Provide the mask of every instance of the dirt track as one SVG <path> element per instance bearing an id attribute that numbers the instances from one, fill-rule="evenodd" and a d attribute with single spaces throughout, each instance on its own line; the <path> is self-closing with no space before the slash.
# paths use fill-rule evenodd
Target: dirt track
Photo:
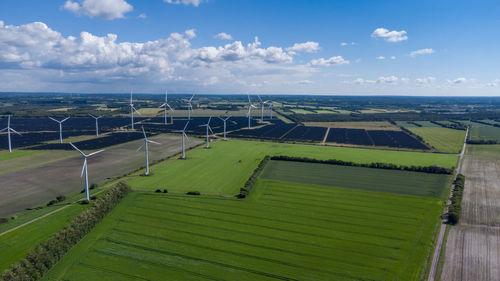
<path id="1" fill-rule="evenodd" d="M 446 245 L 445 258 L 441 279 L 445 281 L 470 280 L 500 280 L 500 153 L 489 153 L 488 149 L 494 149 L 495 146 L 469 146 L 464 163 L 463 172 L 466 176 L 466 180 L 460 224 L 451 228 Z"/>
<path id="2" fill-rule="evenodd" d="M 50 200 L 57 196 L 69 193 L 83 188 L 83 181 L 80 177 L 83 161 L 75 150 L 75 157 L 45 164 L 35 168 L 29 168 L 6 174 L 0 175 L 0 217 L 7 216 L 14 213 Z M 99 182 L 125 173 L 139 167 L 144 166 L 144 151 L 136 152 L 137 148 L 141 145 L 141 140 L 110 148 L 103 152 L 88 159 L 89 183 Z M 179 136 L 161 135 L 150 139 L 162 143 L 162 145 L 150 145 L 150 161 L 157 160 L 179 152 L 181 145 Z M 192 142 L 187 145 L 196 145 L 202 141 L 192 138 Z"/>

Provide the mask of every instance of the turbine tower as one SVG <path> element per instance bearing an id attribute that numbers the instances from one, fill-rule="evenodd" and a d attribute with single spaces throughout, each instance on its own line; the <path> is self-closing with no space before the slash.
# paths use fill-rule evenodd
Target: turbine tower
<path id="1" fill-rule="evenodd" d="M 150 140 L 148 140 L 143 126 L 141 126 L 144 137 L 144 143 L 138 148 L 136 152 L 140 151 L 143 148 L 141 147 L 145 147 L 145 152 L 146 170 L 145 175 L 149 175 L 149 162 L 148 147 L 148 143 L 152 143 L 160 145 L 160 143 Z"/>
<path id="2" fill-rule="evenodd" d="M 223 140 L 225 141 L 227 140 L 226 135 L 226 121 L 232 116 L 229 116 L 225 118 L 225 119 L 221 117 L 218 117 L 219 119 L 223 121 L 224 124 L 223 129 L 224 127 Z"/>
<path id="3" fill-rule="evenodd" d="M 51 117 L 48 118 L 50 119 L 58 123 L 59 123 L 59 127 L 60 141 L 61 145 L 63 143 L 62 130 L 62 123 L 69 119 L 71 117 L 68 117 L 60 121 L 55 119 Z"/>
<path id="4" fill-rule="evenodd" d="M 98 123 L 98 119 L 102 118 L 103 116 L 96 117 L 91 114 L 88 115 L 95 119 L 96 129 L 96 136 L 99 136 L 99 130 Z"/>
<path id="5" fill-rule="evenodd" d="M 256 108 L 256 106 L 254 106 L 251 102 L 249 95 L 248 96 L 248 110 L 247 114 L 248 120 L 248 129 L 252 128 L 251 127 L 251 110 L 252 108 Z"/>
<path id="6" fill-rule="evenodd" d="M 164 110 L 164 124 L 167 124 L 167 107 L 172 111 L 171 120 L 172 125 L 173 123 L 173 113 L 174 111 L 168 103 L 167 90 L 165 93 L 165 102 L 159 107 L 162 108 L 163 106 Z"/>
<path id="7" fill-rule="evenodd" d="M 199 126 L 200 127 L 206 127 L 206 148 L 209 148 L 209 129 L 211 133 L 214 134 L 209 124 L 210 124 L 211 119 L 212 117 L 210 116 L 207 123 Z"/>
<path id="8" fill-rule="evenodd" d="M 136 108 L 134 106 L 133 101 L 132 92 L 131 90 L 130 97 L 130 102 L 129 107 L 130 105 L 131 122 L 131 129 L 134 130 L 134 111 L 138 113 L 140 116 L 140 112 L 136 110 Z"/>
<path id="9" fill-rule="evenodd" d="M 81 154 L 84 159 L 84 163 L 82 169 L 81 177 L 85 176 L 85 199 L 88 200 L 89 200 L 89 196 L 88 179 L 87 162 L 87 158 L 91 156 L 95 155 L 105 150 L 101 150 L 88 154 L 88 155 L 84 153 L 80 150 L 74 145 L 70 142 L 70 145 Z"/>
<path id="10" fill-rule="evenodd" d="M 9 114 L 8 119 L 8 126 L 0 131 L 1 132 L 5 131 L 7 132 L 8 140 L 8 148 L 9 152 L 12 152 L 11 139 L 11 132 L 13 132 L 21 136 L 22 135 L 10 127 L 10 121 L 11 117 Z"/>
<path id="11" fill-rule="evenodd" d="M 183 101 L 187 103 L 188 109 L 188 120 L 191 120 L 191 111 L 193 110 L 192 107 L 192 102 L 191 104 L 193 97 L 194 99 L 194 93 L 190 99 L 182 99 Z"/>
<path id="12" fill-rule="evenodd" d="M 266 104 L 270 101 L 263 101 L 259 95 L 257 95 L 258 99 L 259 99 L 259 103 L 261 108 L 261 123 L 263 120 L 263 116 L 265 103 Z"/>
<path id="13" fill-rule="evenodd" d="M 189 121 L 188 121 L 185 126 L 183 130 L 176 130 L 171 132 L 178 132 L 182 133 L 182 157 L 180 158 L 185 159 L 185 138 L 188 138 L 186 133 L 185 132 L 186 129 L 189 123 Z"/>
<path id="14" fill-rule="evenodd" d="M 271 120 L 273 116 L 273 104 L 277 102 L 271 101 L 269 101 L 270 118 Z"/>

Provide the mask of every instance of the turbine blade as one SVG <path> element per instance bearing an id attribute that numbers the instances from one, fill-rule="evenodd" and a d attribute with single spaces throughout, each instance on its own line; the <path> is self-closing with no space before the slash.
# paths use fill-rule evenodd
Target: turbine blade
<path id="1" fill-rule="evenodd" d="M 258 98 L 261 103 L 262 101 L 262 100 L 260 96 L 261 95 L 257 95 Z"/>
<path id="2" fill-rule="evenodd" d="M 140 115 L 142 115 L 136 108 L 132 106 L 132 109 L 137 113 Z"/>
<path id="3" fill-rule="evenodd" d="M 21 136 L 22 136 L 20 133 L 15 130 L 11 128 L 9 128 L 11 131 Z"/>
<path id="4" fill-rule="evenodd" d="M 145 139 L 147 139 L 147 137 L 143 126 L 141 126 L 142 131 Z"/>
<path id="5" fill-rule="evenodd" d="M 184 135 L 189 142 L 190 140 L 188 136 L 184 131 L 183 133 Z"/>
<path id="6" fill-rule="evenodd" d="M 189 102 L 191 102 L 195 95 L 194 93 L 191 98 L 190 97 Z"/>
<path id="7" fill-rule="evenodd" d="M 212 116 L 210 116 L 208 121 L 207 124 L 208 125 L 209 125 L 211 120 Z"/>
<path id="8" fill-rule="evenodd" d="M 95 155 L 104 151 L 106 150 L 101 150 L 91 153 L 88 155 L 86 156 L 89 157 Z"/>
<path id="9" fill-rule="evenodd" d="M 147 142 L 156 144 L 161 145 L 161 143 L 155 141 L 149 140 L 147 140 Z"/>
<path id="10" fill-rule="evenodd" d="M 161 108 L 167 105 L 165 104 L 167 103 L 163 103 L 163 104 L 159 106 Z"/>
<path id="11" fill-rule="evenodd" d="M 140 151 L 145 144 L 144 142 L 136 151 L 136 152 Z"/>
<path id="12" fill-rule="evenodd" d="M 97 118 L 91 114 L 87 114 L 90 116 L 95 119 Z"/>
<path id="13" fill-rule="evenodd" d="M 71 117 L 68 117 L 64 119 L 59 123 L 62 123 L 69 119 Z"/>
<path id="14" fill-rule="evenodd" d="M 214 133 L 211 128 L 212 127 L 208 126 L 209 129 L 213 136 Z"/>
<path id="15" fill-rule="evenodd" d="M 168 103 L 166 103 L 166 104 L 171 111 L 174 112 L 174 111 Z"/>
<path id="16" fill-rule="evenodd" d="M 81 177 L 83 177 L 85 168 L 87 165 L 87 158 L 85 158 L 84 163 L 82 167 Z"/>
<path id="17" fill-rule="evenodd" d="M 73 144 L 70 142 L 68 143 L 76 150 L 82 154 L 82 156 L 87 157 L 87 155 L 80 150 Z"/>
<path id="18" fill-rule="evenodd" d="M 56 122 L 60 123 L 61 122 L 51 117 L 47 117 L 50 119 Z"/>
<path id="19" fill-rule="evenodd" d="M 188 126 L 189 122 L 190 121 L 188 121 L 185 126 L 183 130 L 184 132 Z"/>
<path id="20" fill-rule="evenodd" d="M 10 128 L 8 127 L 5 128 L 1 130 L 0 131 L 1 132 L 5 131 Z"/>

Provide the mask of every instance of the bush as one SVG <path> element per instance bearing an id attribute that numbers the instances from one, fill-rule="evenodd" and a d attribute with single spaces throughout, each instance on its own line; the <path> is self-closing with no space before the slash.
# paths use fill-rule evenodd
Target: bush
<path id="1" fill-rule="evenodd" d="M 453 195 L 451 199 L 451 203 L 449 207 L 448 208 L 448 222 L 451 224 L 455 224 L 459 222 L 461 210 L 461 203 L 463 195 L 464 190 L 465 178 L 466 177 L 461 174 L 459 174 L 455 182 L 455 187 L 453 191 Z"/>
<path id="2" fill-rule="evenodd" d="M 90 200 L 96 200 L 97 198 L 98 197 L 94 195 L 90 197 Z"/>
<path id="3" fill-rule="evenodd" d="M 0 217 L 0 224 L 6 223 L 10 220 L 7 218 L 2 217 L 1 219 Z"/>
<path id="4" fill-rule="evenodd" d="M 165 189 L 164 188 L 163 193 L 168 193 L 168 191 L 169 190 Z"/>
<path id="5" fill-rule="evenodd" d="M 200 192 L 198 191 L 190 191 L 185 193 L 188 195 L 200 195 Z"/>
<path id="6" fill-rule="evenodd" d="M 156 192 L 157 193 L 161 193 L 162 191 L 160 189 L 156 189 L 155 193 Z"/>
<path id="7" fill-rule="evenodd" d="M 68 251 L 75 245 L 99 223 L 120 201 L 123 198 L 129 193 L 131 187 L 121 182 L 107 192 L 92 205 L 75 218 L 61 230 L 55 234 L 47 241 L 41 244 L 27 254 L 26 258 L 13 265 L 1 275 L 1 280 L 40 280 L 64 255 Z"/>
<path id="8" fill-rule="evenodd" d="M 59 202 L 58 200 L 54 199 L 50 201 L 47 203 L 47 206 L 51 206 Z"/>
<path id="9" fill-rule="evenodd" d="M 99 186 L 95 183 L 92 183 L 89 188 L 91 190 L 92 190 L 98 187 Z"/>
<path id="10" fill-rule="evenodd" d="M 66 200 L 66 197 L 61 195 L 59 196 L 57 196 L 56 199 L 58 202 L 62 202 L 62 201 Z"/>
<path id="11" fill-rule="evenodd" d="M 236 195 L 236 197 L 242 199 L 247 197 L 255 184 L 261 172 L 269 160 L 271 159 L 270 156 L 265 156 L 261 161 L 255 170 L 254 170 L 252 174 L 246 182 L 243 188 L 240 188 L 240 193 Z"/>
<path id="12" fill-rule="evenodd" d="M 83 199 L 85 200 L 81 200 L 80 203 L 80 204 L 85 205 L 89 204 L 90 203 L 89 200 Z"/>

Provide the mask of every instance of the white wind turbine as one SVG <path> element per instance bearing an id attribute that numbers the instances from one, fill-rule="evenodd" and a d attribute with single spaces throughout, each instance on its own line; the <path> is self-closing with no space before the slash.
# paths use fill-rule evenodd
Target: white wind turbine
<path id="1" fill-rule="evenodd" d="M 248 120 L 248 129 L 252 128 L 251 127 L 251 109 L 254 108 L 258 108 L 252 104 L 250 98 L 248 94 L 248 110 L 247 114 Z"/>
<path id="2" fill-rule="evenodd" d="M 182 99 L 183 101 L 187 103 L 188 109 L 188 120 L 191 120 L 191 111 L 193 110 L 192 105 L 192 99 L 193 99 L 195 95 L 193 94 L 191 98 L 189 99 Z"/>
<path id="3" fill-rule="evenodd" d="M 223 140 L 225 141 L 227 140 L 226 135 L 226 121 L 232 116 L 229 116 L 225 118 L 225 119 L 221 117 L 218 117 L 219 119 L 223 121 L 224 124 L 223 129 L 224 127 Z"/>
<path id="4" fill-rule="evenodd" d="M 129 107 L 130 105 L 131 122 L 131 129 L 134 130 L 134 111 L 138 113 L 140 116 L 140 112 L 138 111 L 137 110 L 134 106 L 133 101 L 132 92 L 131 90 L 130 97 L 130 102 Z"/>
<path id="5" fill-rule="evenodd" d="M 263 101 L 259 95 L 257 95 L 258 99 L 259 99 L 259 103 L 261 108 L 261 123 L 263 120 L 263 116 L 265 103 L 266 104 L 270 101 Z"/>
<path id="6" fill-rule="evenodd" d="M 145 175 L 149 175 L 149 162 L 148 147 L 148 143 L 152 143 L 160 145 L 160 143 L 147 139 L 147 137 L 143 126 L 141 126 L 144 137 L 144 141 L 142 145 L 138 148 L 136 152 L 140 151 L 142 148 L 143 147 L 145 148 L 145 152 L 146 170 Z"/>
<path id="7" fill-rule="evenodd" d="M 99 117 L 94 116 L 91 114 L 88 115 L 95 119 L 96 129 L 96 136 L 99 136 L 99 130 L 98 123 L 98 119 L 102 118 L 104 116 L 97 116 Z"/>
<path id="8" fill-rule="evenodd" d="M 199 126 L 200 127 L 206 127 L 206 148 L 209 148 L 209 129 L 211 133 L 214 134 L 209 124 L 210 124 L 211 119 L 212 117 L 210 116 L 207 123 Z"/>
<path id="9" fill-rule="evenodd" d="M 180 158 L 185 159 L 185 138 L 188 138 L 186 133 L 185 132 L 186 129 L 189 123 L 189 121 L 188 121 L 185 126 L 183 130 L 176 130 L 171 132 L 178 132 L 182 133 L 182 157 Z"/>
<path id="10" fill-rule="evenodd" d="M 271 101 L 269 101 L 269 107 L 270 115 L 270 119 L 274 118 L 273 117 L 273 104 L 277 102 Z"/>
<path id="11" fill-rule="evenodd" d="M 87 158 L 103 151 L 105 150 L 101 150 L 88 154 L 88 155 L 84 153 L 80 150 L 74 145 L 70 142 L 70 145 L 81 154 L 84 159 L 84 163 L 82 169 L 81 177 L 85 176 L 85 199 L 88 200 L 89 200 L 89 196 L 88 179 L 87 162 Z"/>
<path id="12" fill-rule="evenodd" d="M 9 152 L 12 152 L 11 139 L 11 132 L 13 132 L 21 136 L 22 135 L 10 127 L 10 121 L 11 117 L 9 114 L 8 119 L 8 126 L 0 131 L 1 132 L 5 131 L 7 132 L 8 140 L 8 146 Z"/>
<path id="13" fill-rule="evenodd" d="M 63 143 L 62 130 L 62 123 L 69 119 L 71 117 L 68 117 L 60 121 L 55 119 L 51 117 L 48 118 L 50 119 L 58 123 L 59 123 L 59 129 L 60 137 L 60 141 L 61 145 Z"/>
<path id="14" fill-rule="evenodd" d="M 165 102 L 159 107 L 162 108 L 163 106 L 164 110 L 164 124 L 167 124 L 167 107 L 172 111 L 171 120 L 172 125 L 173 123 L 173 113 L 174 111 L 168 103 L 167 90 L 165 93 Z"/>

